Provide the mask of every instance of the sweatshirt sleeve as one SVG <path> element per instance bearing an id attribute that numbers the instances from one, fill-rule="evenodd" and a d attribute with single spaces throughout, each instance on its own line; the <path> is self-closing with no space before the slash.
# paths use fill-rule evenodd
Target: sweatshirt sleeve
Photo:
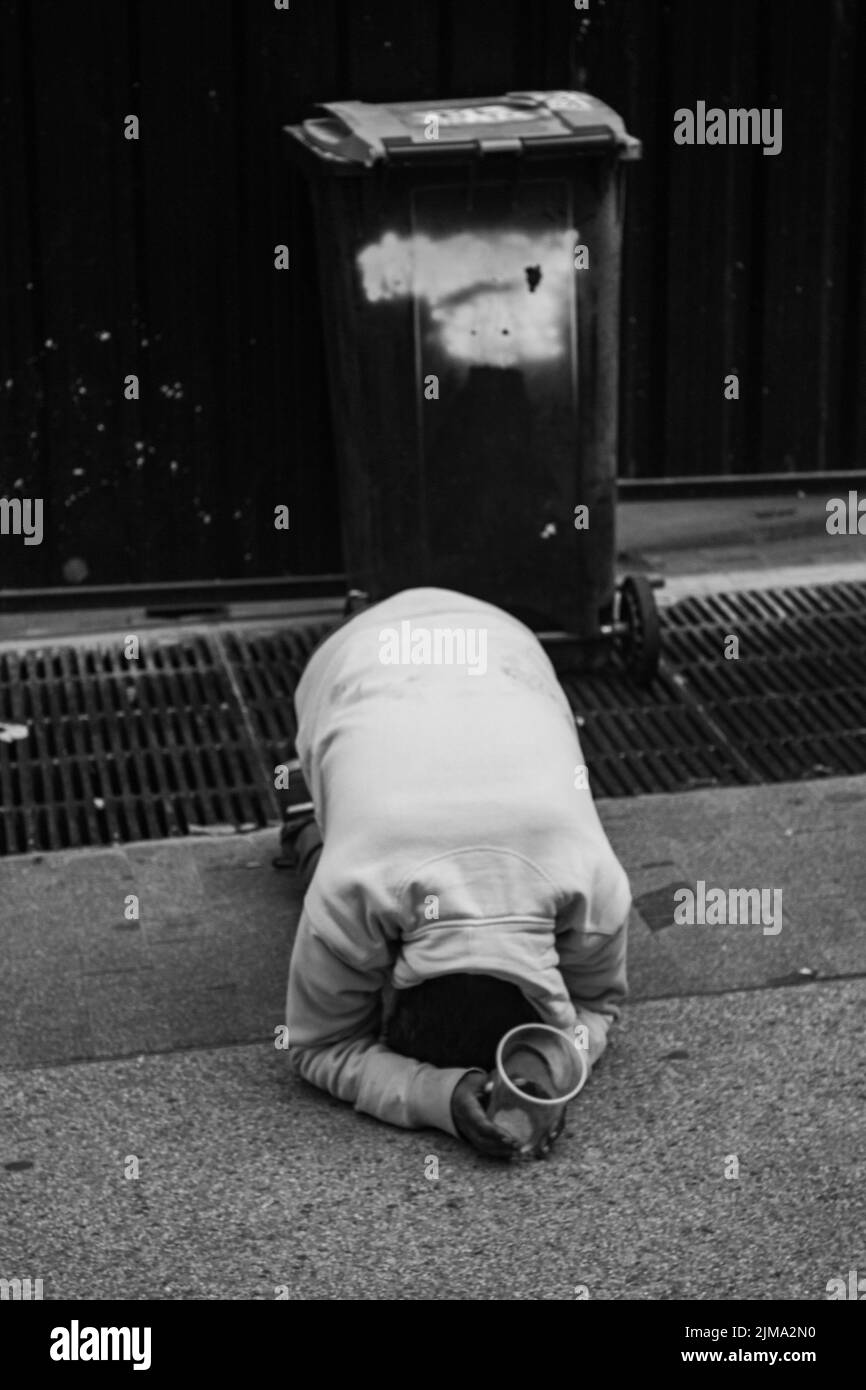
<path id="1" fill-rule="evenodd" d="M 591 1069 L 605 1049 L 611 1024 L 619 1018 L 622 1004 L 627 994 L 626 963 L 627 919 L 612 933 L 586 932 L 567 914 L 557 928 L 557 945 L 560 969 L 575 1011 L 577 1024 L 585 1026 L 588 1034 L 588 1061 Z"/>
<path id="2" fill-rule="evenodd" d="M 451 1096 L 466 1069 L 442 1069 L 398 1055 L 378 1040 L 381 1018 L 381 995 L 390 970 L 385 941 L 379 962 L 364 968 L 343 958 L 314 926 L 305 908 L 301 916 L 290 967 L 287 1003 L 289 1054 L 294 1070 L 310 1083 L 380 1120 L 406 1128 L 434 1127 L 457 1136 L 451 1114 Z"/>

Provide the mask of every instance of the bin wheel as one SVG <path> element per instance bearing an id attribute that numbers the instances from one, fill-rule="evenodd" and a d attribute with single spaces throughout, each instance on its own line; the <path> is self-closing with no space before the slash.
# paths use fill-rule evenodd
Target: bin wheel
<path id="1" fill-rule="evenodd" d="M 649 685 L 657 674 L 660 659 L 661 639 L 659 615 L 652 586 L 644 575 L 630 575 L 625 578 L 620 587 L 619 618 L 624 630 L 620 639 L 622 654 L 627 673 L 637 684 Z"/>

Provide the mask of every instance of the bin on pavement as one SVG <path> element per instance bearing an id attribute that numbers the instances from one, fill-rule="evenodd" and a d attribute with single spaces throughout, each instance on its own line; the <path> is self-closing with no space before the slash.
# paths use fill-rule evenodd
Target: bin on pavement
<path id="1" fill-rule="evenodd" d="M 333 412 L 336 427 L 345 567 L 352 587 L 375 600 L 415 584 L 457 588 L 504 607 L 540 631 L 568 633 L 574 649 L 594 653 L 613 637 L 636 676 L 650 678 L 657 662 L 658 627 L 652 590 L 645 580 L 630 578 L 616 595 L 614 538 L 620 271 L 625 162 L 640 157 L 640 146 L 614 111 L 586 93 L 531 91 L 472 101 L 324 104 L 326 115 L 286 129 L 290 154 L 311 174 Z"/>

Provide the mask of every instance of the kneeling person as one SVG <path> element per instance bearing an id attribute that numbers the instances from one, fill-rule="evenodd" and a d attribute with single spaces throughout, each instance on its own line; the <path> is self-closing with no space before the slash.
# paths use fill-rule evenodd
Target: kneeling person
<path id="1" fill-rule="evenodd" d="M 484 1112 L 484 1092 L 500 1037 L 518 1024 L 539 1021 L 588 1040 L 588 1065 L 597 1062 L 626 992 L 626 922 L 630 904 L 629 882 L 604 833 L 584 777 L 575 774 L 584 765 L 571 711 L 548 658 L 533 633 L 509 614 L 479 600 L 446 590 L 416 588 L 359 613 L 329 636 L 313 655 L 297 687 L 298 754 L 315 810 L 315 824 L 301 834 L 307 889 L 290 966 L 287 1007 L 290 1057 L 301 1077 L 368 1114 L 401 1127 L 437 1127 L 492 1155 L 508 1156 L 516 1145 Z"/>

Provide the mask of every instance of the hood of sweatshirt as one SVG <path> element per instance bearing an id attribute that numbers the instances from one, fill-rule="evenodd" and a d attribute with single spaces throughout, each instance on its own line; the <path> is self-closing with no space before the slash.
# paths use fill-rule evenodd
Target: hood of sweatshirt
<path id="1" fill-rule="evenodd" d="M 397 893 L 403 927 L 401 945 L 392 974 L 395 988 L 409 988 L 433 977 L 458 973 L 487 974 L 515 984 L 550 1025 L 570 1029 L 576 1016 L 560 971 L 555 936 L 557 892 L 554 884 L 539 866 L 520 853 L 496 846 L 481 845 L 425 859 L 404 881 Z"/>

